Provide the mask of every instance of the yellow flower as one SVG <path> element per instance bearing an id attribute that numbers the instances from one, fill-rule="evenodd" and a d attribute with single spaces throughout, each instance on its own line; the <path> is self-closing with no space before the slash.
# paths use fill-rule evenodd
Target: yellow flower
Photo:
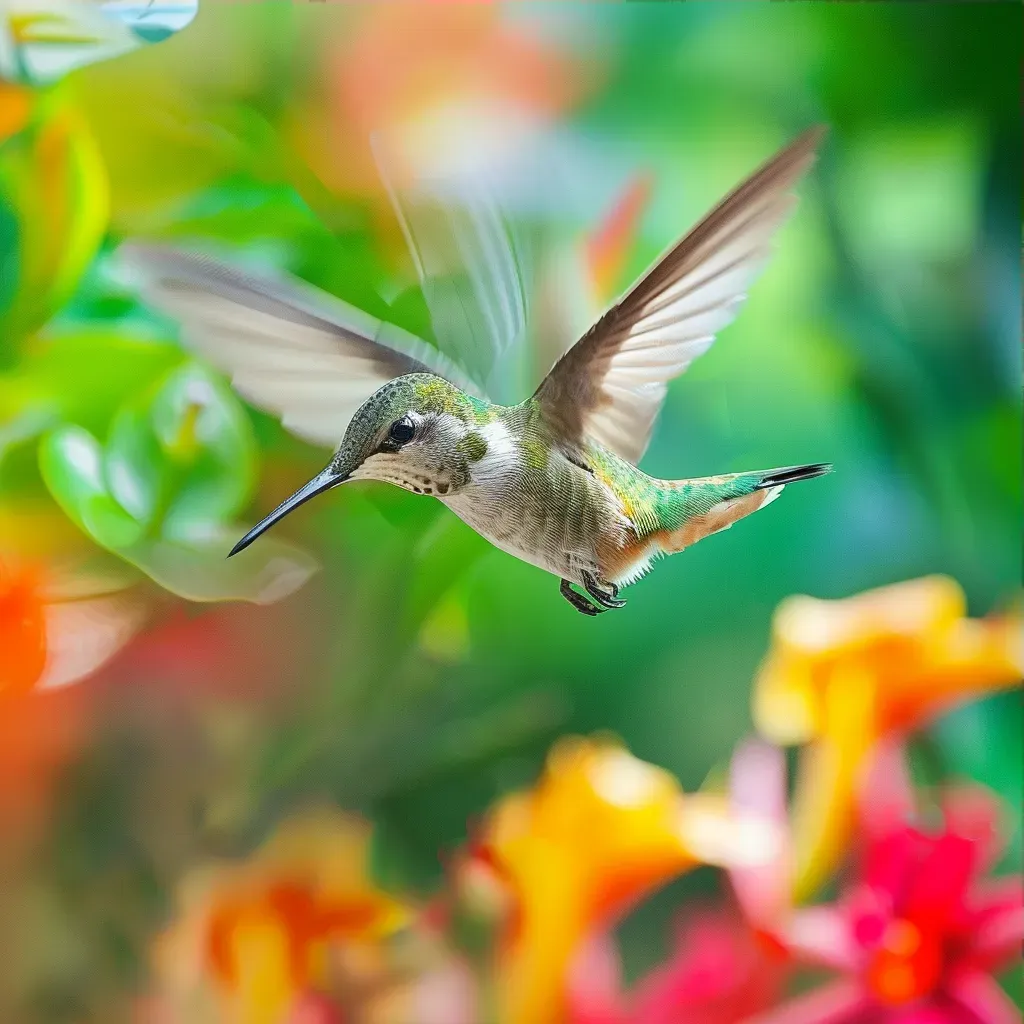
<path id="1" fill-rule="evenodd" d="M 685 796 L 671 774 L 638 759 L 611 740 L 570 738 L 560 742 L 549 756 L 543 776 L 532 791 L 511 795 L 496 805 L 484 827 L 482 849 L 513 893 L 514 911 L 499 957 L 497 1004 L 500 1024 L 549 1024 L 563 1020 L 566 970 L 584 939 L 659 886 L 703 861 L 721 862 L 749 856 L 770 856 L 770 836 L 755 823 L 731 818 L 724 800 L 704 794 Z"/>
<path id="2" fill-rule="evenodd" d="M 332 812 L 317 812 L 288 821 L 248 862 L 218 866 L 190 877 L 183 888 L 183 914 L 157 942 L 156 965 L 185 1021 L 215 1020 L 220 1024 L 279 1024 L 302 995 L 326 984 L 331 957 L 337 950 L 368 951 L 408 922 L 411 910 L 376 888 L 366 873 L 370 827 L 360 820 Z"/>
<path id="3" fill-rule="evenodd" d="M 772 646 L 755 683 L 754 718 L 760 733 L 777 744 L 809 744 L 801 756 L 793 812 L 796 899 L 807 898 L 835 866 L 850 836 L 857 787 L 861 784 L 877 741 L 919 727 L 958 701 L 974 699 L 1018 683 L 1024 670 L 1020 618 L 1010 615 L 979 620 L 967 619 L 963 590 L 952 579 L 934 576 L 881 588 L 843 600 L 829 601 L 795 596 L 780 604 L 774 620 Z"/>

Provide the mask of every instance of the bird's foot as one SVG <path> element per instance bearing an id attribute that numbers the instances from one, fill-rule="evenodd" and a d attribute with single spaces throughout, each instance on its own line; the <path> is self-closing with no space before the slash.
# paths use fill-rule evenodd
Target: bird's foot
<path id="1" fill-rule="evenodd" d="M 588 594 L 600 605 L 606 609 L 614 609 L 623 607 L 627 603 L 623 600 L 617 600 L 618 588 L 614 583 L 602 584 L 591 572 L 583 571 L 582 576 L 583 582 Z"/>
<path id="2" fill-rule="evenodd" d="M 569 581 L 562 578 L 560 586 L 560 593 L 577 611 L 589 616 L 595 616 L 605 611 L 605 608 L 596 606 L 589 601 L 586 597 L 573 590 Z"/>

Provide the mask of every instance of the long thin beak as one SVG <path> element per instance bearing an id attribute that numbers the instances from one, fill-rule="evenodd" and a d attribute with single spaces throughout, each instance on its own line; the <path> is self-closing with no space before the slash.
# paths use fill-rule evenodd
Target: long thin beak
<path id="1" fill-rule="evenodd" d="M 272 512 L 241 538 L 228 553 L 229 558 L 247 547 L 268 529 L 295 509 L 317 495 L 345 481 L 348 477 L 347 473 L 338 473 L 329 466 L 283 502 Z"/>

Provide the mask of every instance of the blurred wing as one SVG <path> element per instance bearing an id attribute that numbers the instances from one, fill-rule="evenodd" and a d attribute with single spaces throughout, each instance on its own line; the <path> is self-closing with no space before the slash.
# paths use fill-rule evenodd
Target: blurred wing
<path id="1" fill-rule="evenodd" d="M 814 160 L 815 148 L 825 129 L 818 127 L 803 134 L 732 192 L 660 260 L 620 303 L 608 311 L 554 367 L 535 394 L 547 419 L 564 438 L 578 441 L 585 435 L 634 463 L 643 455 L 669 382 L 712 345 L 716 333 L 735 318 L 747 288 L 770 254 L 771 237 L 797 202 L 789 191 Z"/>
<path id="2" fill-rule="evenodd" d="M 334 447 L 340 441 L 353 414 L 372 393 L 393 377 L 415 372 L 431 372 L 477 395 L 479 391 L 451 361 L 421 339 L 298 281 L 253 276 L 206 257 L 148 244 L 131 243 L 121 248 L 129 265 L 141 267 L 147 278 L 142 290 L 148 302 L 181 323 L 183 342 L 229 376 L 237 391 L 256 406 L 277 414 L 286 428 L 312 443 Z"/>
<path id="3" fill-rule="evenodd" d="M 378 135 L 372 140 L 375 161 L 411 253 L 437 340 L 479 380 L 489 381 L 504 356 L 524 341 L 528 318 L 527 285 L 528 248 L 524 236 L 514 230 L 514 220 L 500 198 L 496 186 L 480 171 L 445 180 L 421 179 L 399 186 L 400 174 L 393 168 L 389 148 Z M 510 396 L 495 393 L 494 398 L 507 401 Z"/>

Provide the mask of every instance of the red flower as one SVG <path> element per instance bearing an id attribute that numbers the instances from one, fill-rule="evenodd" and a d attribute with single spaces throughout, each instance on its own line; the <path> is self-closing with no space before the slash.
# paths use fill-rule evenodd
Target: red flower
<path id="1" fill-rule="evenodd" d="M 570 1024 L 679 1024 L 692 1021 L 701 1024 L 740 1024 L 775 1003 L 787 972 L 787 959 L 780 949 L 763 940 L 736 915 L 724 910 L 707 910 L 686 918 L 678 932 L 676 946 L 668 961 L 651 971 L 628 996 L 621 993 L 617 958 L 610 942 L 605 939 L 592 943 L 574 965 L 570 983 Z"/>
<path id="2" fill-rule="evenodd" d="M 899 768 L 886 757 L 883 771 L 875 772 L 871 812 L 862 816 L 864 842 L 858 877 L 837 904 L 794 911 L 784 931 L 789 949 L 802 958 L 841 971 L 846 977 L 806 997 L 797 999 L 756 1020 L 760 1024 L 1005 1024 L 1020 1017 L 991 975 L 1018 956 L 1024 933 L 1024 901 L 1019 877 L 984 878 L 998 851 L 998 809 L 993 797 L 979 787 L 948 792 L 942 802 L 941 823 L 932 831 L 910 822 L 911 814 Z"/>

